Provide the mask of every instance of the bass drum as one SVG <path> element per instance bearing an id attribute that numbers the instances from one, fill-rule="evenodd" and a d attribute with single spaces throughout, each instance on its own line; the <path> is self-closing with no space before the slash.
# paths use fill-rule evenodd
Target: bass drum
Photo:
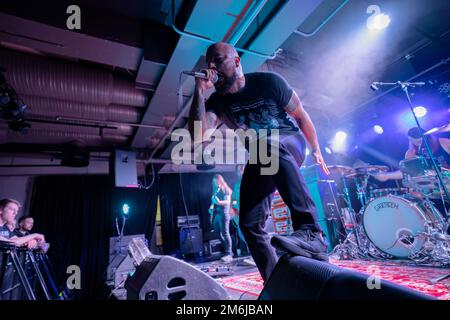
<path id="1" fill-rule="evenodd" d="M 425 205 L 420 202 L 393 195 L 388 195 L 374 199 L 368 203 L 363 214 L 363 226 L 366 234 L 369 239 L 379 250 L 396 258 L 405 259 L 421 252 L 428 238 L 426 234 L 427 226 L 432 226 L 436 228 L 442 228 L 444 222 L 442 217 L 436 208 L 432 204 Z"/>

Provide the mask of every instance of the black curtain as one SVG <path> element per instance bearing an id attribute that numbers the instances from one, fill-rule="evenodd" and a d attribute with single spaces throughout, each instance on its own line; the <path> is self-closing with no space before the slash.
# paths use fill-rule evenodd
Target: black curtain
<path id="1" fill-rule="evenodd" d="M 163 244 L 164 253 L 171 254 L 179 249 L 179 230 L 177 226 L 177 217 L 182 216 L 187 214 L 200 216 L 200 225 L 204 234 L 211 230 L 208 211 L 211 202 L 212 188 L 212 180 L 215 173 L 186 173 L 182 174 L 163 174 L 159 176 L 159 187 L 161 207 L 161 217 Z M 226 173 L 221 173 L 231 189 L 238 178 L 234 172 L 228 172 Z M 184 204 L 182 190 L 184 193 L 186 208 Z"/>
<path id="2" fill-rule="evenodd" d="M 115 188 L 109 176 L 43 176 L 35 179 L 33 186 L 30 208 L 30 215 L 35 218 L 35 231 L 45 234 L 46 240 L 51 244 L 48 255 L 55 269 L 55 280 L 59 286 L 63 287 L 67 278 L 66 270 L 69 265 L 78 265 L 81 270 L 81 290 L 73 290 L 74 297 L 78 299 L 102 299 L 108 296 L 109 292 L 105 284 L 105 278 L 109 255 L 109 238 L 116 235 L 114 224 L 115 217 L 119 212 L 121 204 L 125 202 L 129 204 L 131 209 L 125 230 L 125 234 L 146 234 L 148 240 L 151 239 L 155 221 L 157 190 L 155 185 L 149 190 Z"/>

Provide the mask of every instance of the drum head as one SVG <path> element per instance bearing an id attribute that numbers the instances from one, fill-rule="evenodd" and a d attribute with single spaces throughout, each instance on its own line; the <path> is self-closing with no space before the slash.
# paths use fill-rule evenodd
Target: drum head
<path id="1" fill-rule="evenodd" d="M 363 226 L 368 237 L 371 241 L 378 249 L 395 257 L 400 258 L 406 258 L 419 252 L 423 247 L 425 240 L 423 233 L 425 230 L 425 224 L 427 220 L 421 209 L 417 207 L 415 203 L 398 196 L 389 195 L 374 199 L 366 206 L 363 216 Z"/>

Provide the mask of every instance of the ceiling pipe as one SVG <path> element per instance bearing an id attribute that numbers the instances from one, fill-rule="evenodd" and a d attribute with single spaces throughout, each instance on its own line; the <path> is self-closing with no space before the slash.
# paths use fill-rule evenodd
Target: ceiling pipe
<path id="1" fill-rule="evenodd" d="M 68 133 L 77 134 L 95 134 L 101 136 L 106 134 L 110 134 L 118 136 L 122 136 L 126 138 L 130 138 L 134 134 L 134 129 L 130 127 L 126 126 L 110 126 L 90 124 L 86 124 L 74 123 L 69 121 L 59 122 L 53 119 L 39 118 L 25 118 L 23 122 L 30 124 L 31 128 L 26 129 L 22 130 L 22 134 L 27 141 L 30 137 L 31 133 L 37 130 L 45 130 L 49 132 L 53 131 L 58 132 L 64 131 Z M 7 121 L 1 124 L 1 128 L 6 127 Z M 50 130 L 48 124 L 52 125 Z"/>
<path id="2" fill-rule="evenodd" d="M 86 118 L 98 121 L 105 121 L 131 123 L 137 123 L 141 120 L 142 113 L 140 109 L 132 106 L 117 105 L 111 104 L 106 106 L 102 105 L 47 98 L 34 96 L 22 95 L 19 97 L 28 107 L 26 110 L 26 116 L 42 116 L 55 117 L 59 116 L 64 117 L 71 117 Z"/>
<path id="3" fill-rule="evenodd" d="M 26 168 L 43 167 L 62 167 L 62 165 L 60 164 L 21 164 L 23 165 L 17 164 L 18 165 L 11 164 L 13 165 L 0 165 L 0 168 Z"/>
<path id="4" fill-rule="evenodd" d="M 240 13 L 236 15 L 234 14 L 229 13 L 229 15 L 235 16 L 235 20 L 224 36 L 221 41 L 223 42 L 227 42 L 234 32 L 235 30 L 241 22 L 244 17 L 252 5 L 255 3 L 254 0 L 247 0 L 247 1 Z"/>
<path id="5" fill-rule="evenodd" d="M 179 35 L 184 36 L 204 42 L 211 44 L 213 44 L 217 42 L 205 37 L 201 36 L 188 32 L 180 30 L 175 24 L 175 17 L 174 0 L 172 2 L 172 22 L 171 26 L 175 32 L 177 32 Z M 274 54 L 270 55 L 254 51 L 241 48 L 235 47 L 236 51 L 245 53 L 266 59 L 271 60 L 275 59 L 277 55 L 279 50 L 277 50 Z M 248 28 L 249 24 L 245 26 Z M 245 28 L 243 32 L 241 33 L 245 32 Z"/>
<path id="6" fill-rule="evenodd" d="M 311 37 L 318 33 L 340 10 L 350 1 L 348 0 L 344 0 L 336 9 L 321 22 L 321 24 L 319 24 L 313 32 L 309 33 L 305 33 L 301 31 L 297 30 L 296 30 L 292 33 L 297 34 L 306 37 Z"/>
<path id="7" fill-rule="evenodd" d="M 100 136 L 98 133 L 91 133 L 71 131 L 67 129 L 63 131 L 55 130 L 50 131 L 45 129 L 32 128 L 28 129 L 27 134 L 20 134 L 9 129 L 10 128 L 0 128 L 0 144 L 9 143 L 34 143 L 59 144 L 68 143 L 77 140 L 83 140 L 88 146 L 101 144 L 110 146 L 125 145 L 129 142 L 129 137 L 125 136 L 106 133 Z"/>
<path id="8" fill-rule="evenodd" d="M 118 127 L 109 126 L 107 125 L 89 124 L 75 123 L 67 121 L 47 120 L 43 119 L 27 118 L 26 117 L 25 122 L 29 122 L 53 124 L 58 124 L 72 126 L 79 126 L 92 128 L 96 128 L 101 130 L 106 129 L 118 129 Z"/>
<path id="9" fill-rule="evenodd" d="M 157 125 L 150 125 L 134 123 L 115 122 L 113 121 L 102 121 L 90 119 L 86 119 L 73 117 L 68 117 L 58 116 L 57 118 L 56 116 L 56 121 L 72 121 L 82 123 L 90 123 L 95 124 L 98 126 L 109 126 L 107 125 L 116 126 L 120 126 L 141 127 L 146 128 L 161 129 L 165 130 L 167 129 L 163 126 Z"/>
<path id="10" fill-rule="evenodd" d="M 80 102 L 106 106 L 112 104 L 144 107 L 147 103 L 147 97 L 144 91 L 136 89 L 134 82 L 127 79 L 115 76 L 110 72 L 100 69 L 90 68 L 73 64 L 20 53 L 12 53 L 0 50 L 0 58 L 1 64 L 6 70 L 6 77 L 11 86 L 20 94 Z"/>
<path id="11" fill-rule="evenodd" d="M 144 163 L 146 165 L 150 163 L 159 164 L 171 164 L 173 163 L 171 159 L 145 159 L 147 160 L 142 159 L 138 159 L 135 161 L 142 163 Z"/>
<path id="12" fill-rule="evenodd" d="M 248 0 L 246 5 L 243 10 L 238 16 L 228 32 L 227 33 L 222 40 L 223 42 L 227 42 L 234 46 L 238 43 L 239 40 L 252 23 L 267 2 L 267 0 L 258 0 L 256 1 Z M 235 28 L 239 25 L 239 28 Z M 247 11 L 249 11 L 247 15 Z"/>

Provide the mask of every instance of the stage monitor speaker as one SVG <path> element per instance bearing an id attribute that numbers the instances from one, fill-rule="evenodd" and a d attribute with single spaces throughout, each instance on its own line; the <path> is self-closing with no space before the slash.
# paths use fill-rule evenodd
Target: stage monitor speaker
<path id="1" fill-rule="evenodd" d="M 260 300 L 378 300 L 432 300 L 432 297 L 396 284 L 360 273 L 344 269 L 327 263 L 289 254 L 286 254 L 281 257 L 259 297 Z"/>
<path id="2" fill-rule="evenodd" d="M 123 287 L 124 282 L 129 274 L 135 271 L 135 267 L 133 258 L 128 255 L 127 254 L 118 266 L 115 271 L 114 280 L 114 287 L 118 287 L 122 285 Z"/>
<path id="3" fill-rule="evenodd" d="M 136 156 L 135 152 L 116 149 L 114 153 L 113 169 L 115 186 L 118 187 L 138 188 L 137 171 L 136 160 Z"/>
<path id="4" fill-rule="evenodd" d="M 135 238 L 138 238 L 145 242 L 146 242 L 145 235 L 143 234 L 134 234 L 136 235 L 120 236 L 110 237 L 109 252 L 109 263 L 107 269 L 107 278 L 106 276 L 107 283 L 114 283 L 117 269 L 126 257 L 128 254 L 128 246 L 131 240 Z"/>
<path id="5" fill-rule="evenodd" d="M 185 262 L 170 256 L 152 256 L 145 259 L 136 269 L 135 273 L 130 275 L 126 281 L 125 285 L 128 300 L 228 300 L 229 296 L 223 287 L 211 277 L 202 271 L 190 265 Z"/>

